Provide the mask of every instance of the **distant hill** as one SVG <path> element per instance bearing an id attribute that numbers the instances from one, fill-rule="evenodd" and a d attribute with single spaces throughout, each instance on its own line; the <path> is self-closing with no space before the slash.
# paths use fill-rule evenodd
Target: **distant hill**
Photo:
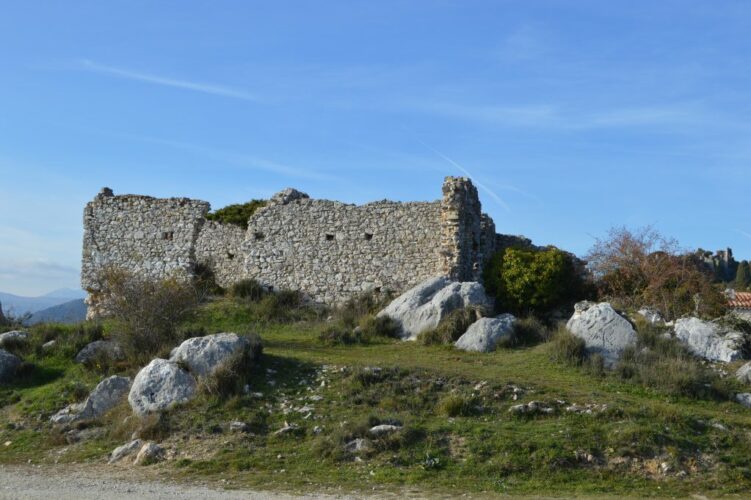
<path id="1" fill-rule="evenodd" d="M 44 322 L 49 323 L 77 323 L 85 320 L 87 311 L 87 307 L 84 302 L 84 299 L 76 299 L 34 313 L 26 323 L 30 325 Z"/>
<path id="2" fill-rule="evenodd" d="M 27 313 L 35 313 L 54 306 L 60 305 L 75 299 L 83 299 L 86 295 L 85 291 L 62 288 L 38 297 L 27 297 L 1 292 L 0 293 L 0 303 L 4 312 L 13 316 L 21 316 Z"/>

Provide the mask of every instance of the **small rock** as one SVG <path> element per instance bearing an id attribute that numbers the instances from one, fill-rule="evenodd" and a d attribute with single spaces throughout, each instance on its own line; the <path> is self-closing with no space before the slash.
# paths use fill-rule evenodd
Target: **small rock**
<path id="1" fill-rule="evenodd" d="M 164 460 L 165 456 L 165 450 L 160 446 L 152 442 L 147 442 L 139 451 L 134 461 L 134 465 L 150 465 Z"/>
<path id="2" fill-rule="evenodd" d="M 744 406 L 744 407 L 751 408 L 751 393 L 738 393 L 735 397 L 737 402 Z"/>
<path id="3" fill-rule="evenodd" d="M 455 347 L 464 351 L 483 352 L 485 353 L 493 351 L 500 340 L 511 337 L 516 319 L 512 314 L 503 314 L 495 318 L 481 318 L 471 324 L 467 330 L 455 343 Z"/>
<path id="4" fill-rule="evenodd" d="M 509 412 L 519 415 L 548 414 L 552 414 L 554 411 L 554 409 L 540 402 L 534 401 L 525 404 L 521 404 L 515 405 L 509 408 Z"/>
<path id="5" fill-rule="evenodd" d="M 110 458 L 108 463 L 112 464 L 133 453 L 140 449 L 144 443 L 140 439 L 136 439 L 117 448 L 111 453 Z"/>
<path id="6" fill-rule="evenodd" d="M 400 430 L 401 426 L 392 425 L 386 424 L 380 424 L 382 425 L 377 425 L 373 427 L 369 430 L 369 434 L 374 437 L 378 437 L 392 433 Z"/>
<path id="7" fill-rule="evenodd" d="M 125 357 L 124 352 L 118 343 L 114 341 L 104 340 L 98 340 L 87 345 L 75 356 L 75 362 L 87 365 L 95 362 L 99 359 L 104 358 L 116 361 L 123 360 Z"/>
<path id="8" fill-rule="evenodd" d="M 743 365 L 737 370 L 735 375 L 738 380 L 743 383 L 751 384 L 751 362 L 748 362 Z"/>
<path id="9" fill-rule="evenodd" d="M 42 345 L 42 349 L 45 351 L 49 350 L 53 348 L 54 348 L 57 343 L 57 341 L 55 340 L 50 340 Z"/>
<path id="10" fill-rule="evenodd" d="M 23 331 L 10 331 L 0 335 L 0 347 L 12 347 L 16 345 L 28 343 L 28 333 Z"/>
<path id="11" fill-rule="evenodd" d="M 358 438 L 349 442 L 344 445 L 344 451 L 350 454 L 354 454 L 368 451 L 370 448 L 370 442 L 367 440 L 362 438 Z"/>
<path id="12" fill-rule="evenodd" d="M 18 357 L 0 348 L 0 382 L 5 382 L 9 381 L 15 377 L 18 369 L 22 363 Z"/>
<path id="13" fill-rule="evenodd" d="M 234 421 L 229 424 L 230 431 L 236 432 L 249 433 L 251 430 L 250 425 L 244 422 L 238 421 Z"/>
<path id="14" fill-rule="evenodd" d="M 279 436 L 284 435 L 298 431 L 300 429 L 299 425 L 295 424 L 290 424 L 286 422 L 285 421 L 285 425 L 280 429 L 275 432 L 274 433 L 275 436 Z"/>

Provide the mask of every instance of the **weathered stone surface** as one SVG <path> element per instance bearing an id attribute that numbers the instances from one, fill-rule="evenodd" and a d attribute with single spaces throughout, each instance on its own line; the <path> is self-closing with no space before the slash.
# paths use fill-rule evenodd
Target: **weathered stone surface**
<path id="1" fill-rule="evenodd" d="M 644 318 L 649 324 L 656 325 L 661 325 L 665 323 L 664 317 L 662 315 L 658 310 L 648 307 L 644 307 L 638 310 L 638 314 Z"/>
<path id="2" fill-rule="evenodd" d="M 135 440 L 118 447 L 112 452 L 110 456 L 109 463 L 112 464 L 117 462 L 123 458 L 136 452 L 141 449 L 143 445 L 143 441 L 139 439 L 135 439 Z"/>
<path id="3" fill-rule="evenodd" d="M 371 448 L 371 444 L 369 440 L 361 438 L 357 438 L 349 442 L 344 445 L 344 452 L 351 454 L 355 454 L 369 451 Z"/>
<path id="4" fill-rule="evenodd" d="M 59 424 L 69 423 L 78 420 L 83 420 L 97 418 L 101 416 L 118 404 L 123 397 L 128 393 L 131 381 L 129 377 L 111 376 L 99 383 L 82 404 L 76 404 L 68 406 L 51 417 L 50 420 L 52 423 Z"/>
<path id="5" fill-rule="evenodd" d="M 216 368 L 236 354 L 240 353 L 247 347 L 248 343 L 246 339 L 234 333 L 219 333 L 213 335 L 191 338 L 185 341 L 171 353 L 170 361 L 185 363 L 193 375 L 197 377 L 204 377 L 210 375 Z"/>
<path id="6" fill-rule="evenodd" d="M 150 465 L 164 460 L 165 456 L 165 450 L 158 444 L 151 442 L 146 442 L 141 448 L 134 461 L 134 465 Z"/>
<path id="7" fill-rule="evenodd" d="M 736 371 L 736 377 L 739 381 L 744 383 L 751 384 L 751 362 L 747 362 Z"/>
<path id="8" fill-rule="evenodd" d="M 28 340 L 28 336 L 27 332 L 14 330 L 16 331 L 11 331 L 0 334 L 0 348 L 9 347 L 20 344 L 26 343 Z"/>
<path id="9" fill-rule="evenodd" d="M 389 304 L 378 316 L 388 316 L 392 318 L 400 325 L 402 338 L 408 340 L 414 340 L 419 333 L 436 327 L 443 318 L 454 310 L 469 306 L 489 307 L 491 303 L 486 295 L 483 286 L 476 282 L 454 282 L 445 277 L 434 277 L 423 282 L 403 294 Z"/>
<path id="10" fill-rule="evenodd" d="M 751 408 L 751 393 L 739 393 L 737 394 L 736 395 L 736 401 L 742 405 L 747 408 Z"/>
<path id="11" fill-rule="evenodd" d="M 227 287 L 240 279 L 255 278 L 268 288 L 299 290 L 319 302 L 335 304 L 368 290 L 401 292 L 431 276 L 443 275 L 465 281 L 480 279 L 483 263 L 499 241 L 491 218 L 482 212 L 477 190 L 468 178 L 446 177 L 440 201 L 407 203 L 380 201 L 358 206 L 326 200 L 314 200 L 296 190 L 288 189 L 277 194 L 250 218 L 247 232 L 238 227 L 205 220 L 210 206 L 206 202 L 181 198 L 160 199 L 135 195 L 114 196 L 111 191 L 101 193 L 85 208 L 82 286 L 91 293 L 88 299 L 90 317 L 107 311 L 101 280 L 103 270 L 109 266 L 121 267 L 147 279 L 160 279 L 170 276 L 188 279 L 198 264 L 208 266 L 221 286 Z"/>
<path id="12" fill-rule="evenodd" d="M 18 357 L 0 348 L 0 382 L 8 382 L 14 378 L 18 369 L 22 363 Z"/>
<path id="13" fill-rule="evenodd" d="M 462 336 L 455 342 L 455 347 L 462 350 L 487 353 L 493 351 L 499 341 L 512 335 L 516 318 L 510 314 L 504 314 L 494 318 L 481 318 L 472 324 Z"/>
<path id="14" fill-rule="evenodd" d="M 112 360 L 120 360 L 124 359 L 124 354 L 120 346 L 117 342 L 108 340 L 100 340 L 89 343 L 76 355 L 75 360 L 77 363 L 88 364 L 95 362 L 99 359 L 104 358 Z"/>
<path id="15" fill-rule="evenodd" d="M 675 337 L 687 346 L 692 353 L 707 360 L 729 362 L 742 359 L 741 345 L 743 341 L 743 337 L 741 333 L 728 330 L 715 323 L 693 317 L 676 320 L 674 329 Z"/>
<path id="16" fill-rule="evenodd" d="M 630 345 L 634 345 L 637 339 L 636 333 L 630 322 L 615 311 L 609 303 L 601 303 L 597 304 L 587 301 L 576 304 L 574 313 L 567 324 L 568 331 L 584 340 L 588 351 L 602 355 L 606 366 L 611 367 L 619 360 L 624 349 Z"/>
<path id="17" fill-rule="evenodd" d="M 145 367 L 139 371 L 134 380 L 129 393 L 128 400 L 131 407 L 137 415 L 144 416 L 151 413 L 160 412 L 179 404 L 185 403 L 194 397 L 196 390 L 196 381 L 189 373 L 179 367 L 173 362 L 157 358 L 153 360 Z"/>
<path id="18" fill-rule="evenodd" d="M 382 424 L 371 427 L 368 432 L 371 436 L 375 437 L 379 437 L 393 433 L 399 431 L 402 427 L 397 425 L 387 424 Z"/>

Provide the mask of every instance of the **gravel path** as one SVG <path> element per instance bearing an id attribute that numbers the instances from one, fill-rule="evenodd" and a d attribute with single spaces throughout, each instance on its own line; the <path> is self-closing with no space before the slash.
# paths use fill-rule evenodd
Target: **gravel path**
<path id="1" fill-rule="evenodd" d="M 259 491 L 239 490 L 221 490 L 206 486 L 181 484 L 147 477 L 134 479 L 132 471 L 126 473 L 87 467 L 9 466 L 0 465 L 0 499 L 88 500 L 86 499 L 168 499 L 207 500 L 211 499 L 232 500 L 238 499 L 265 500 L 290 500 L 294 499 L 331 500 L 355 499 L 351 496 L 323 494 L 308 494 L 300 496 Z"/>

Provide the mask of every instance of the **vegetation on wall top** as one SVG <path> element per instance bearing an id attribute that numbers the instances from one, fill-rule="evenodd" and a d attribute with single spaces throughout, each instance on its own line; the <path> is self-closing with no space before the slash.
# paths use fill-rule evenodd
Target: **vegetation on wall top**
<path id="1" fill-rule="evenodd" d="M 260 208 L 266 205 L 266 200 L 254 199 L 242 204 L 231 204 L 214 212 L 207 214 L 206 219 L 226 224 L 234 224 L 247 230 L 249 218 Z"/>

